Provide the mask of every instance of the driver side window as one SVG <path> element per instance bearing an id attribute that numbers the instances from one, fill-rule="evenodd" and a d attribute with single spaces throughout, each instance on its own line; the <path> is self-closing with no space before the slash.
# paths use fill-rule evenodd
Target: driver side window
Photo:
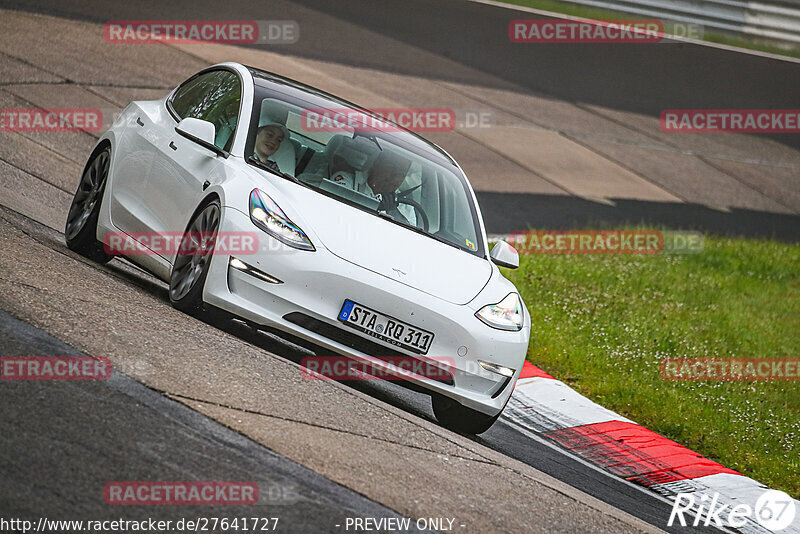
<path id="1" fill-rule="evenodd" d="M 230 150 L 237 124 L 241 99 L 241 84 L 237 75 L 233 72 L 220 70 L 205 73 L 195 77 L 184 83 L 175 93 L 170 102 L 173 111 L 178 115 L 179 119 L 190 117 L 210 121 L 215 127 L 215 144 L 219 149 Z"/>

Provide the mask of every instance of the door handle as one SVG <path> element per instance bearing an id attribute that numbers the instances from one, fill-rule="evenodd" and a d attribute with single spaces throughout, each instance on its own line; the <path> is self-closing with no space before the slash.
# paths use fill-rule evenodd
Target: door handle
<path id="1" fill-rule="evenodd" d="M 144 126 L 144 122 L 142 121 L 140 117 L 137 117 L 136 121 L 138 125 L 142 127 Z"/>
<path id="2" fill-rule="evenodd" d="M 178 148 L 176 144 L 175 146 L 175 143 L 171 141 L 169 144 L 169 147 L 173 150 L 177 150 Z"/>

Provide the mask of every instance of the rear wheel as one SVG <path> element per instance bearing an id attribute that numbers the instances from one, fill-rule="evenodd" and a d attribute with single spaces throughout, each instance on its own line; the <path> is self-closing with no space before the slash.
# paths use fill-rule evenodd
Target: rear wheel
<path id="1" fill-rule="evenodd" d="M 101 263 L 106 263 L 114 257 L 106 253 L 102 243 L 96 239 L 97 226 L 102 198 L 107 180 L 110 163 L 110 148 L 106 148 L 96 155 L 88 165 L 82 176 L 68 213 L 65 229 L 65 237 L 68 248 L 94 261 Z"/>
<path id="2" fill-rule="evenodd" d="M 445 427 L 460 432 L 470 434 L 480 434 L 488 430 L 500 416 L 500 413 L 494 416 L 490 416 L 466 407 L 454 400 L 444 396 L 438 395 L 431 396 L 433 410 L 437 420 Z"/>
<path id="3" fill-rule="evenodd" d="M 192 315 L 199 315 L 203 310 L 203 304 L 202 295 L 221 219 L 221 209 L 219 201 L 215 200 L 205 206 L 195 214 L 182 238 L 178 254 L 175 259 L 170 278 L 170 284 L 169 295 L 172 305 L 176 308 Z"/>

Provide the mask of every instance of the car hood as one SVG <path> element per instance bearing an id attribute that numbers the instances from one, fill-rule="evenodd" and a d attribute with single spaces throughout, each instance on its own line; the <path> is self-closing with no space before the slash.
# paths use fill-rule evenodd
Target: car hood
<path id="1" fill-rule="evenodd" d="M 302 187 L 292 191 L 294 206 L 325 248 L 342 259 L 454 304 L 465 304 L 471 301 L 487 283 L 493 271 L 489 261 L 406 228 L 307 188 Z"/>

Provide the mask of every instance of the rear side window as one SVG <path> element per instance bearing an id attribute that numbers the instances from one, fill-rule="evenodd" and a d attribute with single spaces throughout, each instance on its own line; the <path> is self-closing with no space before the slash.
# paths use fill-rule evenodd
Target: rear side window
<path id="1" fill-rule="evenodd" d="M 191 79 L 178 88 L 170 102 L 172 109 L 180 119 L 191 117 L 209 121 L 215 126 L 215 145 L 221 149 L 229 150 L 237 124 L 241 97 L 241 84 L 237 75 L 229 71 L 220 70 L 204 73 Z"/>

